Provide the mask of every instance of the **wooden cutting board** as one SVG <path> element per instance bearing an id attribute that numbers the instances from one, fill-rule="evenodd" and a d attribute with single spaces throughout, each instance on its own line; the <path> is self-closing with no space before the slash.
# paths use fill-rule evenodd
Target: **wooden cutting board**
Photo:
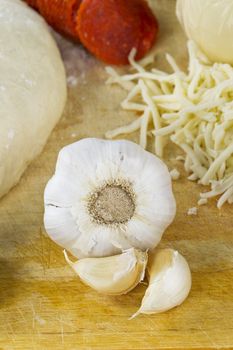
<path id="1" fill-rule="evenodd" d="M 147 286 L 141 284 L 127 296 L 111 297 L 100 295 L 81 283 L 64 261 L 62 250 L 47 237 L 43 227 L 43 191 L 46 183 L 53 173 L 57 155 L 61 147 L 84 137 L 103 137 L 105 131 L 124 124 L 134 119 L 135 115 L 121 110 L 120 103 L 125 93 L 118 87 L 105 87 L 105 81 L 107 76 L 103 65 L 85 52 L 82 47 L 58 38 L 66 66 L 69 84 L 69 97 L 63 117 L 52 134 L 42 154 L 31 164 L 18 185 L 0 201 L 0 349 L 9 350 L 28 350 L 67 349 L 71 350 L 92 349 L 98 350 L 109 349 L 190 349 L 233 348 L 233 206 L 225 205 L 221 211 L 217 210 L 214 199 L 208 206 L 199 207 L 197 216 L 187 216 L 188 208 L 195 206 L 201 189 L 197 184 L 187 181 L 184 172 L 180 179 L 173 184 L 178 206 L 176 218 L 164 236 L 160 246 L 177 248 L 187 259 L 192 269 L 193 285 L 189 298 L 179 307 L 162 314 L 150 316 L 141 316 L 131 321 L 127 320 L 137 309 Z M 157 67 L 166 68 L 164 53 L 169 52 L 174 55 L 184 70 L 187 62 L 186 40 L 175 18 L 175 0 L 151 0 L 151 4 L 156 12 L 160 23 L 160 37 L 155 49 L 157 53 L 155 63 Z M 166 154 L 170 158 L 169 167 L 180 166 L 175 163 L 173 155 L 175 151 L 172 146 Z M 135 141 L 139 140 L 136 132 L 129 138 Z"/>

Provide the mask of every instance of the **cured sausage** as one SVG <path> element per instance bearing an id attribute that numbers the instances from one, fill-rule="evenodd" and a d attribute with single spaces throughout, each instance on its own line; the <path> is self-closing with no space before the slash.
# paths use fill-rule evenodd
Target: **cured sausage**
<path id="1" fill-rule="evenodd" d="M 82 0 L 26 0 L 27 3 L 41 14 L 45 19 L 54 29 L 63 34 L 70 37 L 75 40 L 78 40 L 77 21 L 77 16 L 78 10 Z"/>
<path id="2" fill-rule="evenodd" d="M 145 0 L 83 0 L 78 11 L 78 20 L 77 22 L 79 37 L 84 46 L 97 57 L 107 63 L 119 65 L 128 63 L 128 56 L 132 48 L 137 48 L 136 60 L 142 58 L 154 44 L 158 31 L 158 23 Z"/>
<path id="3" fill-rule="evenodd" d="M 119 65 L 128 64 L 128 56 L 132 48 L 136 48 L 137 52 L 136 59 L 140 59 L 150 50 L 156 39 L 158 31 L 158 23 L 156 18 L 153 14 L 145 0 L 25 0 L 29 5 L 39 12 L 54 29 L 76 40 L 80 40 L 85 47 L 98 58 L 109 64 L 114 64 Z"/>

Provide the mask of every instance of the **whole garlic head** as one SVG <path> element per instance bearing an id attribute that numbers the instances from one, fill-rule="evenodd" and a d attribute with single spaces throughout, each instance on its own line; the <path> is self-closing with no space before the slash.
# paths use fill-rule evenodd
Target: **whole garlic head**
<path id="1" fill-rule="evenodd" d="M 58 157 L 55 174 L 47 184 L 44 196 L 45 207 L 44 222 L 46 230 L 53 240 L 79 258 L 88 257 L 98 257 L 114 255 L 132 247 L 143 250 L 152 249 L 158 244 L 164 231 L 174 218 L 176 210 L 175 200 L 173 195 L 170 175 L 165 164 L 155 156 L 134 143 L 129 141 L 110 141 L 88 138 L 64 147 L 60 152 Z"/>
<path id="2" fill-rule="evenodd" d="M 181 304 L 185 300 L 189 293 L 191 288 L 191 273 L 187 262 L 183 256 L 173 249 L 162 249 L 164 250 L 159 250 L 150 254 L 147 269 L 149 285 L 143 298 L 140 309 L 131 317 L 133 318 L 142 313 L 147 314 L 158 313 L 166 311 Z"/>

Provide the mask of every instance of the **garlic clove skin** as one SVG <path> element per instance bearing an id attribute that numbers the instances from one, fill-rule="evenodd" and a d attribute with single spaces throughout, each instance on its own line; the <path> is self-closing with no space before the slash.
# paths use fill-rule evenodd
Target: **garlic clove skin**
<path id="1" fill-rule="evenodd" d="M 50 237 L 61 246 L 68 250 L 77 258 L 110 256 L 131 248 L 142 250 L 153 249 L 159 242 L 165 230 L 173 221 L 176 211 L 176 205 L 172 190 L 172 184 L 169 172 L 165 164 L 158 158 L 133 142 L 122 140 L 113 141 L 89 138 L 78 141 L 65 147 L 59 152 L 55 173 L 46 186 L 44 197 L 45 208 L 44 219 L 45 228 Z M 67 225 L 65 224 L 68 217 Z"/>
<path id="2" fill-rule="evenodd" d="M 100 293 L 111 295 L 118 295 L 125 294 L 137 286 L 138 283 L 144 279 L 146 265 L 147 263 L 147 253 L 132 248 L 128 250 L 121 253 L 121 254 L 109 257 L 97 258 L 85 258 L 73 263 L 68 257 L 66 252 L 64 250 L 65 259 L 84 283 Z"/>
<path id="3" fill-rule="evenodd" d="M 187 297 L 191 288 L 191 274 L 188 263 L 183 256 L 176 251 L 171 249 L 164 249 L 156 252 L 152 252 L 149 258 L 147 270 L 149 285 L 143 298 L 140 309 L 131 317 L 133 318 L 140 314 L 149 314 L 165 312 L 166 311 L 181 304 Z"/>

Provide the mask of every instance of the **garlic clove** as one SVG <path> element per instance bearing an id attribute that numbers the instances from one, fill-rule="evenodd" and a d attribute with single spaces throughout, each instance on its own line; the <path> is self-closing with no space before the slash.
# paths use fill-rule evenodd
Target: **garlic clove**
<path id="1" fill-rule="evenodd" d="M 44 222 L 47 232 L 52 239 L 56 240 L 57 243 L 67 249 L 71 246 L 76 239 L 81 235 L 76 224 L 69 209 L 70 208 L 57 207 L 53 205 L 49 205 L 51 206 L 47 206 L 44 216 Z M 66 236 L 63 232 L 67 232 Z"/>
<path id="2" fill-rule="evenodd" d="M 133 318 L 142 313 L 147 314 L 158 313 L 166 311 L 181 304 L 185 300 L 189 293 L 191 288 L 191 273 L 187 262 L 183 256 L 176 251 L 171 249 L 164 249 L 150 254 L 147 269 L 149 285 L 143 298 L 140 309 L 131 317 Z"/>
<path id="3" fill-rule="evenodd" d="M 58 175 L 52 177 L 47 184 L 44 195 L 44 201 L 46 205 L 50 205 L 51 203 L 55 206 L 62 207 L 71 207 L 73 204 L 77 199 L 79 191 L 78 190 L 74 183 L 67 178 L 63 176 L 60 175 L 62 174 L 56 174 Z"/>
<path id="4" fill-rule="evenodd" d="M 115 295 L 126 294 L 136 286 L 144 277 L 147 260 L 147 253 L 131 248 L 121 253 L 121 254 L 109 257 L 97 258 L 87 258 L 79 260 L 76 262 L 72 262 L 68 257 L 66 252 L 64 251 L 65 258 L 68 263 L 73 269 L 84 283 L 99 292 L 104 294 Z"/>
<path id="5" fill-rule="evenodd" d="M 81 234 L 77 239 L 68 249 L 73 255 L 80 258 L 95 257 L 102 257 L 106 256 L 106 251 L 111 251 L 111 255 L 120 254 L 122 250 L 127 250 L 125 249 L 132 248 L 128 245 L 128 247 L 120 245 L 121 249 L 113 244 L 114 240 L 117 240 L 117 236 L 115 232 L 113 232 L 107 227 L 91 227 L 87 224 L 86 229 L 87 234 Z M 80 247 L 82 247 L 82 255 L 78 254 Z"/>

